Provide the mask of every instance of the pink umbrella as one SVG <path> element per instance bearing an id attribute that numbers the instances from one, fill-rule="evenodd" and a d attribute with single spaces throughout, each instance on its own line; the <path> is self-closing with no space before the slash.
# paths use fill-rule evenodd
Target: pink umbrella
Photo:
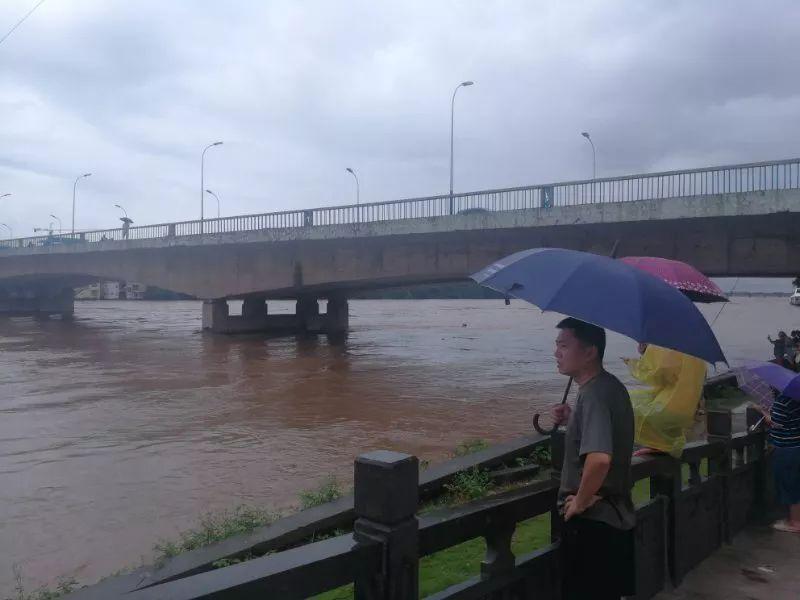
<path id="1" fill-rule="evenodd" d="M 624 257 L 619 260 L 639 269 L 647 272 L 663 280 L 667 283 L 680 290 L 694 302 L 708 303 L 728 301 L 721 289 L 711 280 L 692 266 L 684 262 L 655 257 Z"/>

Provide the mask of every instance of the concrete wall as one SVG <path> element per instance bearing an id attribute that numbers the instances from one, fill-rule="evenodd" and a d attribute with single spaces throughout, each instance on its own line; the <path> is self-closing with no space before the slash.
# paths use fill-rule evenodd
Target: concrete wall
<path id="1" fill-rule="evenodd" d="M 522 249 L 544 246 L 561 247 L 607 253 L 619 239 L 618 255 L 651 255 L 684 260 L 713 276 L 796 276 L 800 271 L 800 191 L 795 190 L 604 204 L 429 218 L 342 226 L 326 226 L 146 240 L 109 241 L 89 244 L 0 250 L 0 286 L 52 279 L 84 282 L 92 278 L 132 280 L 206 298 L 234 298 L 257 294 L 269 298 L 297 297 L 306 294 L 326 297 L 338 291 L 462 279 L 496 259 Z"/>

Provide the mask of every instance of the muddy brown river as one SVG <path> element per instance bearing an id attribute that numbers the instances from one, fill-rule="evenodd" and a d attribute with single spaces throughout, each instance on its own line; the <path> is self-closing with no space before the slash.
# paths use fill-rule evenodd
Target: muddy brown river
<path id="1" fill-rule="evenodd" d="M 333 345 L 325 337 L 265 339 L 261 336 L 221 337 L 201 334 L 199 302 L 102 301 L 77 303 L 74 322 L 38 322 L 24 318 L 0 320 L 0 558 L 0 598 L 13 591 L 15 564 L 30 588 L 65 574 L 86 583 L 151 557 L 154 543 L 196 523 L 202 513 L 246 503 L 284 509 L 295 504 L 297 495 L 332 473 L 347 485 L 356 453 L 377 448 L 401 449 L 431 460 L 441 459 L 465 438 L 501 439 L 530 429 L 531 413 L 558 399 L 564 384 L 551 359 L 556 317 L 519 302 L 441 301 L 351 301 L 351 332 L 346 341 Z M 771 356 L 766 334 L 800 327 L 800 311 L 781 298 L 738 298 L 725 309 L 714 327 L 730 361 Z M 611 335 L 607 355 L 609 370 L 624 374 L 620 358 L 636 351 L 632 341 Z M 272 303 L 269 311 L 291 310 L 290 304 Z M 720 307 L 702 307 L 711 320 Z"/>

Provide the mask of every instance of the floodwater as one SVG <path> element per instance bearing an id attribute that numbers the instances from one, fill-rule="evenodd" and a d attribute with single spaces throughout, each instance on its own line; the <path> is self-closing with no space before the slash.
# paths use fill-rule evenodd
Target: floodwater
<path id="1" fill-rule="evenodd" d="M 154 543 L 196 523 L 202 513 L 246 503 L 284 509 L 296 503 L 296 495 L 333 473 L 347 485 L 354 455 L 375 448 L 399 449 L 436 461 L 466 438 L 500 439 L 530 430 L 531 414 L 559 398 L 566 380 L 555 372 L 552 350 L 556 315 L 545 314 L 519 301 L 433 301 L 351 301 L 351 332 L 346 340 L 214 336 L 200 333 L 200 303 L 111 301 L 77 303 L 74 322 L 37 322 L 26 318 L 0 320 L 0 504 L 0 598 L 13 590 L 15 564 L 30 587 L 67 575 L 86 583 L 151 557 Z M 800 312 L 782 298 L 740 298 L 727 305 L 714 327 L 730 361 L 770 356 L 766 334 L 800 327 Z M 611 335 L 606 361 L 611 371 L 625 373 L 619 357 L 635 353 L 633 342 Z M 273 303 L 270 312 L 293 310 L 289 303 Z M 711 320 L 720 306 L 702 307 Z"/>

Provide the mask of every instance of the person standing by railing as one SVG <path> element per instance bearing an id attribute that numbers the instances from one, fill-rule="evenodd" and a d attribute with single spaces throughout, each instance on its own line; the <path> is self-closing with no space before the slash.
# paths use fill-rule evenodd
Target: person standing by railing
<path id="1" fill-rule="evenodd" d="M 636 520 L 631 494 L 632 486 L 630 468 L 634 439 L 634 416 L 627 390 L 619 380 L 603 368 L 603 357 L 606 343 L 605 330 L 573 318 L 567 318 L 559 323 L 555 355 L 560 373 L 572 377 L 580 388 L 574 411 L 566 404 L 555 406 L 551 412 L 557 424 L 567 424 L 564 447 L 564 459 L 558 496 L 559 506 L 564 518 L 561 540 L 565 568 L 564 595 L 565 600 L 614 600 L 635 594 L 634 541 L 633 530 Z"/>
<path id="2" fill-rule="evenodd" d="M 769 428 L 769 439 L 774 448 L 772 461 L 774 472 L 775 489 L 778 503 L 788 507 L 788 518 L 774 523 L 773 528 L 779 531 L 800 534 L 800 401 L 783 395 L 778 395 L 768 410 L 757 404 L 750 405 L 763 414 Z"/>

